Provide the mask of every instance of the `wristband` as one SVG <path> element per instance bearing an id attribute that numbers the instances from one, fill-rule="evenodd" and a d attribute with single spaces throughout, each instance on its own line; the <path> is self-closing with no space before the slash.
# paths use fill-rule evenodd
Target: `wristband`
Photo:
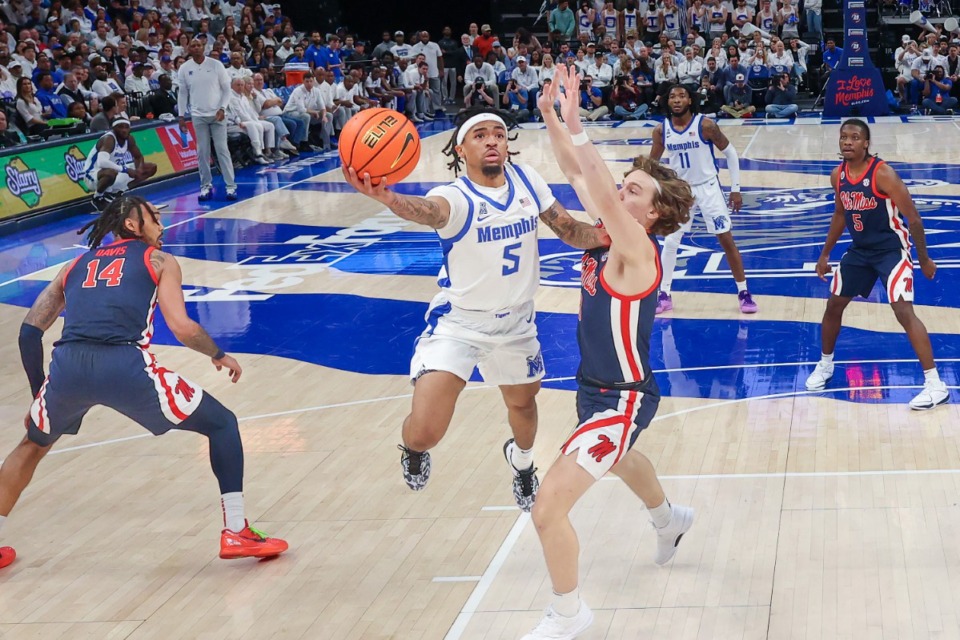
<path id="1" fill-rule="evenodd" d="M 571 140 L 574 146 L 582 146 L 590 142 L 589 136 L 587 135 L 586 131 L 582 131 L 579 133 L 571 136 Z"/>
<path id="2" fill-rule="evenodd" d="M 218 351 L 212 358 L 214 361 L 219 360 L 225 357 L 226 356 L 225 352 L 221 349 L 218 349 Z"/>

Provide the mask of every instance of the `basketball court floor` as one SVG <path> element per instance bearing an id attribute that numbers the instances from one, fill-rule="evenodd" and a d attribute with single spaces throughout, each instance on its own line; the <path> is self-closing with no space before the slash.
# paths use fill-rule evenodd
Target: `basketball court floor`
<path id="1" fill-rule="evenodd" d="M 0 574 L 1 639 L 516 639 L 533 626 L 550 600 L 550 586 L 534 527 L 514 506 L 501 446 L 509 434 L 498 390 L 474 381 L 463 395 L 448 436 L 433 452 L 433 477 L 423 494 L 410 493 L 401 479 L 396 446 L 410 399 L 407 366 L 442 256 L 431 231 L 402 221 L 346 187 L 332 155 L 240 172 L 241 201 L 197 204 L 197 183 L 154 190 L 151 200 L 167 204 L 165 249 L 182 260 L 189 311 L 246 369 L 234 386 L 204 358 L 178 345 L 159 321 L 154 344 L 161 362 L 204 386 L 238 414 L 245 445 L 247 513 L 264 529 L 291 542 L 290 552 L 271 562 L 218 560 L 219 494 L 207 460 L 205 438 L 179 432 L 156 439 L 117 414 L 94 409 L 77 437 L 65 437 L 45 462 L 3 531 L 2 543 L 16 546 L 20 559 Z M 699 221 L 682 246 L 672 312 L 656 321 L 652 357 L 664 397 L 657 419 L 637 445 L 656 464 L 671 500 L 696 507 L 697 520 L 670 566 L 653 566 L 654 536 L 644 508 L 617 479 L 599 481 L 572 514 L 582 542 L 582 593 L 597 615 L 587 639 L 959 638 L 960 629 L 960 403 L 917 414 L 905 406 L 923 382 L 920 367 L 880 291 L 848 308 L 837 351 L 838 371 L 826 392 L 808 394 L 802 384 L 819 356 L 819 324 L 829 289 L 813 272 L 833 208 L 828 172 L 837 163 L 839 123 L 811 119 L 792 124 L 722 122 L 743 160 L 744 209 L 733 221 L 759 314 L 741 317 L 724 255 Z M 918 313 L 931 333 L 942 376 L 960 402 L 960 287 L 960 159 L 954 120 L 877 118 L 872 147 L 904 176 L 925 221 L 931 255 L 940 267 L 935 281 L 916 280 Z M 29 397 L 15 338 L 26 308 L 61 265 L 84 250 L 76 233 L 86 215 L 0 239 L 0 374 L 0 456 L 19 442 Z M 578 255 L 541 227 L 538 319 L 548 377 L 541 395 L 536 459 L 542 477 L 574 423 Z M 615 175 L 648 150 L 652 124 L 591 127 Z M 555 164 L 545 132 L 533 124 L 510 147 L 543 174 L 569 210 L 581 208 Z M 440 151 L 450 132 L 425 128 L 422 161 L 399 191 L 419 194 L 451 179 Z M 47 351 L 59 332 L 59 323 L 48 334 Z"/>

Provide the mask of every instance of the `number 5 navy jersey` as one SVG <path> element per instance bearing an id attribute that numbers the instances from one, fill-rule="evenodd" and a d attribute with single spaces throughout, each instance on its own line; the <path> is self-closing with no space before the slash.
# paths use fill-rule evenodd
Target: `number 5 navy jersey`
<path id="1" fill-rule="evenodd" d="M 83 342 L 106 344 L 149 346 L 153 331 L 153 319 L 157 298 L 158 277 L 150 261 L 150 254 L 156 249 L 137 239 L 127 239 L 93 249 L 75 259 L 63 276 L 63 285 L 65 297 L 65 317 L 62 337 L 56 344 Z"/>
<path id="2" fill-rule="evenodd" d="M 580 317 L 578 327 L 578 342 L 582 361 L 576 378 L 581 386 L 614 389 L 643 389 L 644 393 L 655 395 L 659 393 L 652 371 L 649 358 L 650 342 L 657 303 L 657 293 L 662 274 L 659 257 L 659 246 L 651 236 L 650 241 L 656 249 L 657 276 L 648 291 L 632 296 L 625 296 L 617 293 L 609 286 L 604 275 L 609 251 L 606 247 L 585 252 L 582 260 Z"/>
<path id="3" fill-rule="evenodd" d="M 844 161 L 840 166 L 836 196 L 844 212 L 847 228 L 851 236 L 854 247 L 871 251 L 909 250 L 910 242 L 908 229 L 892 199 L 880 193 L 876 184 L 876 173 L 883 164 L 882 160 L 872 157 L 867 168 L 861 176 L 851 176 L 848 164 Z"/>

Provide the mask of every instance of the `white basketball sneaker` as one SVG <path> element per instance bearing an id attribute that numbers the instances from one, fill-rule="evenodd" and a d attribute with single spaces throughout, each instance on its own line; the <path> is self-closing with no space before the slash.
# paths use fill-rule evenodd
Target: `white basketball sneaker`
<path id="1" fill-rule="evenodd" d="M 677 548 L 682 537 L 692 526 L 694 519 L 694 509 L 678 505 L 671 505 L 672 516 L 669 524 L 662 528 L 655 528 L 657 536 L 657 548 L 654 560 L 655 564 L 662 566 L 669 562 L 674 557 Z"/>
<path id="2" fill-rule="evenodd" d="M 927 410 L 949 401 L 949 392 L 944 382 L 938 381 L 930 383 L 925 383 L 921 392 L 913 399 L 909 403 L 909 407 L 914 410 Z"/>
<path id="3" fill-rule="evenodd" d="M 579 609 L 576 615 L 572 617 L 561 616 L 552 606 L 548 607 L 543 618 L 531 632 L 523 636 L 521 640 L 572 640 L 587 629 L 593 623 L 594 617 L 592 612 L 586 604 L 581 599 Z"/>
<path id="4" fill-rule="evenodd" d="M 818 391 L 823 390 L 832 378 L 834 374 L 834 363 L 826 363 L 818 362 L 814 370 L 807 379 L 805 384 L 807 391 Z"/>

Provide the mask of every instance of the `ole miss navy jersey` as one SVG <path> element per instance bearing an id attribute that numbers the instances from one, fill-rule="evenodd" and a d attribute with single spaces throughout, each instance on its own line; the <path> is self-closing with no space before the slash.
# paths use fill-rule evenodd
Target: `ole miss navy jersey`
<path id="1" fill-rule="evenodd" d="M 581 357 L 577 378 L 579 385 L 615 389 L 637 389 L 641 387 L 646 394 L 658 395 L 658 389 L 652 374 L 649 357 L 650 341 L 657 303 L 657 292 L 662 275 L 659 257 L 659 247 L 652 237 L 648 240 L 656 247 L 657 277 L 649 290 L 638 295 L 626 296 L 617 293 L 607 284 L 604 274 L 610 249 L 600 248 L 586 251 L 582 259 L 580 317 L 578 327 L 578 341 Z"/>
<path id="2" fill-rule="evenodd" d="M 149 346 L 153 333 L 153 319 L 157 298 L 158 277 L 150 261 L 150 254 L 156 249 L 137 239 L 128 239 L 97 247 L 75 259 L 63 276 L 63 285 L 65 297 L 65 320 L 61 339 L 56 344 L 83 342 L 106 344 Z"/>
<path id="3" fill-rule="evenodd" d="M 836 196 L 844 211 L 847 228 L 851 236 L 853 247 L 873 251 L 900 250 L 909 250 L 910 242 L 908 229 L 892 199 L 880 193 L 876 185 L 876 172 L 883 165 L 883 161 L 873 157 L 864 173 L 859 176 L 851 176 L 847 162 L 841 163 Z"/>

